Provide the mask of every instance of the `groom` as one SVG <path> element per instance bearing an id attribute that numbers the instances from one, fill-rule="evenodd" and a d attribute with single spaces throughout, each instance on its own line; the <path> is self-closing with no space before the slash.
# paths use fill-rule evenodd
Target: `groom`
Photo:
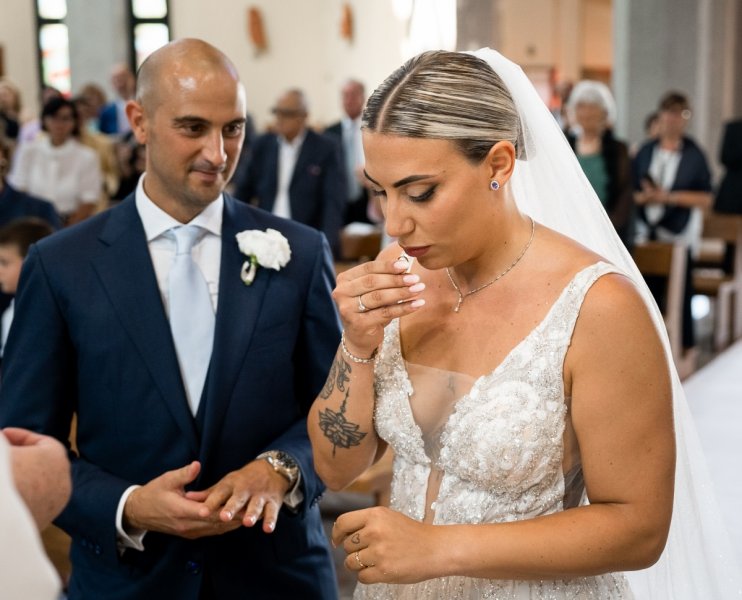
<path id="1" fill-rule="evenodd" d="M 0 426 L 24 426 L 67 441 L 74 413 L 77 417 L 72 499 L 56 522 L 72 536 L 70 599 L 99 599 L 336 598 L 334 573 L 317 505 L 323 486 L 315 473 L 304 420 L 310 404 L 321 388 L 339 340 L 339 324 L 330 294 L 334 276 L 327 242 L 316 231 L 247 206 L 223 193 L 241 149 L 246 110 L 244 89 L 230 60 L 215 48 L 199 40 L 187 39 L 170 43 L 147 58 L 138 75 L 136 100 L 128 102 L 127 113 L 137 140 L 146 145 L 146 171 L 135 193 L 119 206 L 33 246 L 24 267 L 4 363 L 0 407 Z M 290 260 L 277 269 L 261 254 L 253 282 L 248 286 L 240 276 L 246 257 L 237 246 L 236 233 L 247 230 L 262 231 L 271 228 L 288 241 Z"/>

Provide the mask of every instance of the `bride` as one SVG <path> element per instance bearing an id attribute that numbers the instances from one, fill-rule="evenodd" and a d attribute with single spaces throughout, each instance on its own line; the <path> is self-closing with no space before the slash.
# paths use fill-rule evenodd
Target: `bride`
<path id="1" fill-rule="evenodd" d="M 375 508 L 343 514 L 333 527 L 333 540 L 347 551 L 346 567 L 359 573 L 355 598 L 728 598 L 736 589 L 734 572 L 713 507 L 676 373 L 671 367 L 657 309 L 556 124 L 519 68 L 491 50 L 474 53 L 427 52 L 407 62 L 371 95 L 363 117 L 366 176 L 384 208 L 387 232 L 400 241 L 372 261 L 340 274 L 334 296 L 346 328 L 327 382 L 308 415 L 317 471 L 331 489 L 343 489 L 391 446 L 395 456 L 391 509 Z M 713 544 L 714 560 L 703 559 L 703 550 Z M 639 571 L 630 581 L 623 571 Z"/>

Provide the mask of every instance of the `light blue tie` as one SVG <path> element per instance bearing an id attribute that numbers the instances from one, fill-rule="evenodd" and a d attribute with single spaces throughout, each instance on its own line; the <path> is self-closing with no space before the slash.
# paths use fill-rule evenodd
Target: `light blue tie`
<path id="1" fill-rule="evenodd" d="M 214 334 L 215 316 L 206 280 L 198 266 L 192 258 L 191 251 L 197 241 L 205 232 L 199 226 L 190 225 L 176 227 L 170 230 L 176 241 L 176 254 L 169 275 L 169 321 L 189 405 L 194 416 L 197 412 L 207 373 L 212 351 Z"/>

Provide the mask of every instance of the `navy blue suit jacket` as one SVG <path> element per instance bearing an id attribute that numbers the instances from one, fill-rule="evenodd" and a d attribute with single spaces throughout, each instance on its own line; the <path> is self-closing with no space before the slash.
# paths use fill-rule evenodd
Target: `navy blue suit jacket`
<path id="1" fill-rule="evenodd" d="M 336 256 L 339 246 L 339 232 L 343 225 L 346 202 L 346 184 L 340 147 L 336 140 L 307 129 L 306 134 L 297 159 L 289 189 L 290 206 L 292 219 L 324 232 Z M 242 183 L 235 192 L 236 197 L 272 212 L 278 187 L 278 171 L 279 149 L 278 137 L 270 132 L 259 137 L 254 144 L 246 175 L 239 177 Z"/>
<path id="2" fill-rule="evenodd" d="M 220 276 L 214 348 L 202 400 L 202 428 L 189 411 L 168 323 L 133 195 L 116 207 L 33 245 L 22 271 L 15 316 L 6 351 L 0 402 L 0 426 L 22 426 L 67 440 L 73 413 L 77 413 L 77 456 L 73 456 L 73 495 L 57 523 L 72 536 L 70 598 L 132 600 L 155 598 L 197 599 L 204 580 L 217 598 L 335 598 L 335 577 L 316 502 L 324 488 L 314 470 L 304 417 L 323 384 L 339 340 L 339 322 L 330 294 L 335 279 L 326 241 L 319 232 L 246 205 L 225 195 Z M 281 449 L 296 457 L 300 465 L 304 500 L 297 515 L 283 509 L 274 534 L 264 534 L 260 526 L 195 540 L 151 532 L 144 538 L 145 550 L 117 552 L 115 514 L 122 493 L 132 484 L 143 484 L 163 473 L 199 459 L 203 469 L 192 489 L 204 489 L 268 449 Z M 292 258 L 281 271 L 259 268 L 254 283 L 247 287 L 239 277 L 244 258 L 234 238 L 243 229 L 278 229 L 290 242 Z"/>

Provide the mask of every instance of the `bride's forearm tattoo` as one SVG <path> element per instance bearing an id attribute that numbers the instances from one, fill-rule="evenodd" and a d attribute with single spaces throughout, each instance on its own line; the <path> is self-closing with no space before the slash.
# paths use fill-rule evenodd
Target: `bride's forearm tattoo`
<path id="1" fill-rule="evenodd" d="M 338 447 L 347 449 L 353 446 L 358 446 L 367 433 L 360 431 L 360 425 L 348 421 L 345 417 L 346 407 L 349 393 L 349 389 L 345 389 L 345 397 L 337 412 L 330 409 L 319 411 L 319 425 L 324 435 L 333 445 L 333 458 Z"/>
<path id="2" fill-rule="evenodd" d="M 331 366 L 329 374 L 324 386 L 319 395 L 323 399 L 328 399 L 332 393 L 335 387 L 342 392 L 346 391 L 345 385 L 350 379 L 349 375 L 352 369 L 349 363 L 343 359 L 339 352 Z"/>

